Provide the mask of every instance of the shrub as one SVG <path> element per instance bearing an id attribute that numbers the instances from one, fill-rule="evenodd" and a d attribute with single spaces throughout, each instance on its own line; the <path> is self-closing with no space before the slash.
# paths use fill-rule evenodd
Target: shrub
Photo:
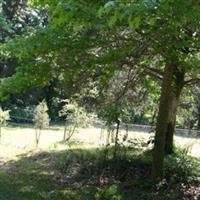
<path id="1" fill-rule="evenodd" d="M 49 125 L 50 119 L 48 113 L 47 114 L 48 108 L 46 103 L 43 99 L 43 101 L 39 103 L 35 110 L 35 114 L 34 119 L 36 131 L 36 146 L 38 146 L 39 141 L 41 133 L 41 130 L 48 127 Z"/>
<path id="2" fill-rule="evenodd" d="M 119 190 L 117 184 L 114 184 L 110 186 L 102 189 L 98 189 L 100 190 L 96 193 L 95 198 L 97 200 L 121 200 L 123 199 L 121 195 L 119 194 Z"/>
<path id="3" fill-rule="evenodd" d="M 59 114 L 61 115 L 59 116 L 64 116 L 66 121 L 65 126 L 64 135 L 63 140 L 69 140 L 77 130 L 77 129 L 81 127 L 84 128 L 89 126 L 91 118 L 84 107 L 79 105 L 76 101 L 72 100 L 64 100 L 65 103 L 62 109 Z M 67 131 L 68 133 L 67 138 L 66 135 Z M 68 131 L 67 129 L 68 127 Z"/>
<path id="4" fill-rule="evenodd" d="M 3 124 L 4 126 L 8 119 L 9 120 L 10 119 L 10 115 L 9 114 L 10 110 L 5 110 L 4 112 L 0 106 L 0 138 L 1 136 L 1 129 Z"/>
<path id="5" fill-rule="evenodd" d="M 10 117 L 13 122 L 20 123 L 33 123 L 34 116 L 35 106 L 28 106 L 24 107 L 12 106 L 11 108 Z"/>

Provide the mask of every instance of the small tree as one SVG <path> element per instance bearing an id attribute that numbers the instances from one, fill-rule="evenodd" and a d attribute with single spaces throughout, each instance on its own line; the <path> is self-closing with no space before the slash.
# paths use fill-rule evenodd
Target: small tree
<path id="1" fill-rule="evenodd" d="M 67 141 L 70 140 L 70 139 L 77 130 L 80 127 L 84 128 L 88 126 L 90 122 L 90 118 L 84 107 L 80 106 L 75 100 L 70 100 L 66 99 L 68 100 L 64 100 L 65 103 L 61 111 L 60 112 L 60 116 L 64 116 L 65 118 L 65 126 L 63 138 L 63 141 Z"/>
<path id="2" fill-rule="evenodd" d="M 2 126 L 6 124 L 6 121 L 10 119 L 10 115 L 9 114 L 10 110 L 5 110 L 4 112 L 0 106 L 0 141 L 1 139 L 1 135 L 2 131 L 1 130 Z"/>
<path id="3" fill-rule="evenodd" d="M 116 158 L 119 145 L 119 136 L 120 126 L 121 122 L 128 121 L 129 121 L 130 115 L 130 114 L 124 107 L 119 104 L 113 104 L 102 108 L 102 110 L 99 114 L 101 119 L 106 122 L 106 124 L 108 131 L 107 142 L 106 146 L 109 146 L 110 136 L 111 138 L 111 142 L 115 141 L 114 142 L 114 150 L 113 157 Z M 128 128 L 126 128 L 126 134 L 123 139 L 124 141 L 127 139 L 128 135 Z M 115 136 L 112 134 L 115 133 Z"/>
<path id="4" fill-rule="evenodd" d="M 39 103 L 35 110 L 35 114 L 34 118 L 36 133 L 36 145 L 37 147 L 40 139 L 41 134 L 41 130 L 48 127 L 49 125 L 50 119 L 48 113 L 47 114 L 48 108 L 45 100 L 43 100 L 43 101 Z"/>

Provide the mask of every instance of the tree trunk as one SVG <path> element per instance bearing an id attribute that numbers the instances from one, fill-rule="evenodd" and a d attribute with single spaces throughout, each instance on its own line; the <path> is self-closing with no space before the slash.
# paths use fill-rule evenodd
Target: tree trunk
<path id="1" fill-rule="evenodd" d="M 200 102 L 198 102 L 198 116 L 197 129 L 200 130 Z"/>
<path id="2" fill-rule="evenodd" d="M 120 121 L 121 120 L 117 120 L 116 134 L 115 137 L 115 144 L 114 149 L 113 158 L 116 159 L 118 146 L 119 135 Z"/>
<path id="3" fill-rule="evenodd" d="M 159 110 L 157 120 L 155 140 L 153 156 L 153 158 L 152 175 L 155 182 L 163 177 L 163 172 L 164 156 L 165 152 L 167 152 L 171 153 L 173 149 L 173 138 L 175 127 L 176 118 L 177 110 L 181 92 L 184 85 L 184 76 L 185 74 L 183 70 L 178 67 L 175 63 L 171 63 L 166 65 L 165 68 L 162 86 L 161 91 Z"/>
<path id="4" fill-rule="evenodd" d="M 67 132 L 67 128 L 68 124 L 66 119 L 65 124 L 63 137 L 63 141 L 67 140 L 66 139 Z"/>
<path id="5" fill-rule="evenodd" d="M 38 129 L 38 132 L 36 128 L 36 139 L 35 137 L 36 145 L 36 149 L 38 146 L 41 134 L 41 129 Z"/>
<path id="6" fill-rule="evenodd" d="M 69 141 L 74 134 L 76 130 L 77 126 L 78 128 L 77 124 L 74 124 L 74 126 L 70 128 L 69 132 L 68 130 L 68 136 L 65 140 L 66 142 L 70 142 Z"/>
<path id="7" fill-rule="evenodd" d="M 166 137 L 165 144 L 165 152 L 166 154 L 170 154 L 173 153 L 173 138 L 175 130 L 176 120 L 177 108 L 179 103 L 179 99 L 180 95 L 178 96 L 177 96 L 173 94 L 172 95 L 171 103 L 169 113 L 169 119 L 167 125 Z"/>
<path id="8" fill-rule="evenodd" d="M 174 86 L 171 95 L 171 101 L 169 109 L 169 117 L 167 127 L 165 145 L 165 152 L 166 154 L 170 154 L 173 153 L 173 138 L 175 130 L 176 124 L 176 119 L 177 111 L 180 99 L 181 92 L 184 85 L 184 74 L 185 74 L 183 70 L 176 68 L 175 71 L 175 77 Z"/>
<path id="9" fill-rule="evenodd" d="M 174 64 L 167 64 L 165 67 L 161 92 L 160 102 L 159 106 L 159 110 L 157 119 L 156 130 L 154 148 L 153 154 L 152 173 L 152 177 L 155 182 L 163 177 L 163 171 L 164 155 L 165 143 L 167 127 L 168 117 L 169 119 L 169 114 L 171 99 L 171 93 L 173 86 L 173 77 L 175 66 Z"/>

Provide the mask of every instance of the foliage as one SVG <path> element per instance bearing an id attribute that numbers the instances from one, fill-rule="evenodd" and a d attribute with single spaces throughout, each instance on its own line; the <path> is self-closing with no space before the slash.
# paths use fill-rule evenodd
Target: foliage
<path id="1" fill-rule="evenodd" d="M 112 125 L 113 123 L 117 123 L 118 120 L 120 120 L 120 118 L 122 115 L 123 114 L 122 111 L 119 106 L 112 105 L 103 109 L 102 110 L 100 113 L 100 117 L 105 121 L 107 125 Z"/>
<path id="2" fill-rule="evenodd" d="M 89 125 L 90 121 L 89 115 L 88 114 L 84 107 L 80 106 L 75 100 L 64 100 L 65 104 L 63 106 L 62 110 L 60 112 L 60 116 L 64 116 L 66 121 L 71 125 L 77 127 L 87 127 Z"/>
<path id="3" fill-rule="evenodd" d="M 65 117 L 65 127 L 63 140 L 65 141 L 66 140 L 68 141 L 78 129 L 78 128 L 82 127 L 84 128 L 88 127 L 91 122 L 92 118 L 92 115 L 89 115 L 83 106 L 81 106 L 74 100 L 63 100 L 64 104 L 62 109 L 59 114 L 64 117 Z M 68 136 L 66 139 L 66 134 L 68 128 Z"/>
<path id="4" fill-rule="evenodd" d="M 11 109 L 10 113 L 10 117 L 12 121 L 19 123 L 32 123 L 34 118 L 34 116 L 35 106 L 30 105 L 30 106 L 25 107 L 21 108 L 20 107 L 15 105 L 15 106 L 13 105 L 9 107 Z"/>
<path id="5" fill-rule="evenodd" d="M 4 112 L 0 106 L 0 140 L 1 138 L 1 130 L 2 126 L 6 124 L 6 123 L 10 118 L 10 113 L 9 115 L 10 111 L 11 110 L 5 110 Z"/>
<path id="6" fill-rule="evenodd" d="M 5 110 L 4 112 L 0 106 L 0 126 L 5 125 L 6 121 L 8 121 L 10 119 L 10 115 L 9 114 L 10 110 Z"/>
<path id="7" fill-rule="evenodd" d="M 101 82 L 103 84 L 113 76 L 113 71 L 119 68 L 120 63 L 124 61 L 129 66 L 132 57 L 137 57 L 138 61 L 137 64 L 144 68 L 150 65 L 156 65 L 156 67 L 163 69 L 163 65 L 168 58 L 176 57 L 182 66 L 194 64 L 198 61 L 198 56 L 192 52 L 188 54 L 181 51 L 186 46 L 195 44 L 194 49 L 198 47 L 198 35 L 196 34 L 190 38 L 185 27 L 187 24 L 191 24 L 190 28 L 195 34 L 195 29 L 198 28 L 198 6 L 191 0 L 183 3 L 163 1 L 160 2 L 154 1 L 148 3 L 144 1 L 139 2 L 127 3 L 118 1 L 105 3 L 105 1 L 91 2 L 86 6 L 86 1 L 82 1 L 74 2 L 66 0 L 61 3 L 58 1 L 37 1 L 38 4 L 44 5 L 48 5 L 49 10 L 50 26 L 40 29 L 30 36 L 19 38 L 7 44 L 3 52 L 8 52 L 15 55 L 20 61 L 19 67 L 23 72 L 18 72 L 11 78 L 3 81 L 2 86 L 2 94 L 7 93 L 5 88 L 11 92 L 18 92 L 25 89 L 28 85 L 22 83 L 29 82 L 29 87 L 48 84 L 52 75 L 49 71 L 49 66 L 57 66 L 53 70 L 53 74 L 57 73 L 66 79 L 73 79 L 82 74 L 96 75 L 96 69 L 102 73 Z M 33 73 L 41 74 L 45 74 L 46 78 L 38 77 L 35 81 L 36 74 L 31 74 L 37 65 L 37 69 Z M 20 88 L 13 90 L 14 82 L 21 86 Z M 146 53 L 141 52 L 139 46 L 146 49 Z M 31 77 L 26 79 L 23 75 L 25 73 Z M 63 56 L 68 51 L 67 57 Z M 31 63 L 29 58 L 34 58 Z M 179 9 L 182 12 L 174 12 Z M 87 53 L 83 57 L 83 51 Z M 189 7 L 193 8 L 190 10 L 186 9 Z M 171 35 L 172 31 L 176 36 Z M 148 44 L 149 48 L 144 48 Z M 163 35 L 159 38 L 157 35 Z M 191 59 L 190 54 L 194 56 Z M 53 40 L 56 36 L 57 40 Z M 23 81 L 18 81 L 23 78 Z M 173 19 L 174 13 L 176 14 Z"/>
<path id="8" fill-rule="evenodd" d="M 200 103 L 199 99 L 200 97 L 199 85 L 194 85 L 193 87 L 189 88 L 185 88 L 182 95 L 182 100 L 178 114 L 178 125 L 184 128 L 186 128 L 190 130 L 193 129 L 199 129 L 200 121 Z"/>
<path id="9" fill-rule="evenodd" d="M 47 128 L 49 125 L 50 120 L 47 112 L 48 110 L 48 108 L 46 103 L 44 100 L 38 104 L 35 110 L 35 113 L 34 120 L 36 128 L 40 129 L 40 130 L 44 128 Z"/>
<path id="10" fill-rule="evenodd" d="M 58 76 L 60 81 L 72 85 L 80 85 L 95 78 L 99 85 L 105 85 L 114 78 L 121 81 L 114 85 L 121 89 L 126 81 L 132 82 L 133 75 L 144 69 L 149 66 L 154 68 L 163 70 L 165 62 L 173 56 L 183 66 L 190 66 L 198 61 L 198 56 L 192 51 L 187 54 L 180 50 L 190 45 L 194 45 L 193 49 L 198 48 L 198 33 L 190 38 L 186 29 L 190 28 L 193 33 L 198 27 L 197 23 L 198 15 L 198 6 L 191 0 L 183 3 L 163 1 L 152 1 L 148 3 L 144 1 L 129 3 L 118 1 L 96 1 L 92 2 L 84 1 L 80 1 L 74 2 L 66 0 L 62 2 L 56 1 L 37 1 L 37 6 L 46 6 L 49 10 L 49 25 L 35 30 L 34 34 L 27 34 L 25 37 L 17 38 L 4 45 L 2 49 L 5 55 L 9 54 L 19 59 L 19 63 L 17 73 L 10 78 L 2 80 L 1 87 L 2 97 L 9 93 L 20 92 L 34 87 L 47 85 L 53 77 Z M 155 109 L 151 109 L 157 106 L 152 99 L 145 106 L 149 106 L 148 111 L 151 116 Z M 117 71 L 126 74 L 130 69 L 131 75 L 128 80 L 127 75 L 115 77 Z M 145 84 L 146 89 L 153 91 L 155 84 L 149 83 Z M 188 76 L 196 76 L 196 68 L 194 67 Z M 157 102 L 159 93 L 157 89 L 151 96 L 155 97 Z M 115 96 L 116 87 L 112 91 L 113 96 Z M 174 12 L 179 9 L 182 12 Z M 190 27 L 185 28 L 188 23 Z M 143 73 L 139 75 L 141 79 Z M 188 10 L 189 5 L 192 9 Z M 137 68 L 137 72 L 135 73 L 135 68 Z M 131 83 L 128 87 L 132 87 Z"/>
<path id="11" fill-rule="evenodd" d="M 118 186 L 115 184 L 114 184 L 110 186 L 100 190 L 98 192 L 95 196 L 96 199 L 99 200 L 121 200 L 123 199 L 121 195 L 119 194 L 118 190 Z"/>
<path id="12" fill-rule="evenodd" d="M 194 158 L 190 156 L 188 156 L 188 148 L 186 147 L 182 149 L 178 148 L 176 148 L 176 150 L 175 154 L 168 157 L 167 162 L 168 169 L 166 169 L 167 175 L 171 184 L 173 184 L 177 182 L 189 182 L 195 180 L 199 176 L 200 172 L 200 171 L 198 168 L 199 163 L 200 161 L 198 158 Z"/>

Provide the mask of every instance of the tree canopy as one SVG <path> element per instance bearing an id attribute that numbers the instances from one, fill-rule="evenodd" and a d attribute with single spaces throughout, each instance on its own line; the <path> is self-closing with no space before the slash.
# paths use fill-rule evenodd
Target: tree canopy
<path id="1" fill-rule="evenodd" d="M 34 24 L 34 29 L 27 27 L 22 36 L 18 36 L 1 46 L 1 56 L 6 60 L 13 58 L 17 60 L 17 66 L 16 71 L 12 76 L 1 79 L 0 90 L 0 97 L 3 98 L 13 93 L 18 93 L 36 87 L 43 87 L 50 84 L 52 80 L 57 79 L 62 85 L 82 88 L 89 82 L 94 81 L 103 86 L 108 86 L 109 82 L 116 76 L 116 72 L 128 71 L 127 81 L 119 88 L 125 89 L 121 96 L 124 96 L 135 80 L 136 74 L 142 79 L 152 77 L 162 81 L 160 97 L 160 105 L 158 115 L 155 141 L 153 174 L 155 178 L 162 177 L 165 144 L 167 144 L 167 153 L 172 150 L 172 140 L 175 125 L 177 109 L 182 89 L 186 85 L 192 84 L 199 81 L 199 67 L 200 59 L 199 55 L 200 43 L 200 3 L 196 0 L 133 0 L 127 1 L 117 0 L 113 1 L 101 0 L 79 0 L 75 1 L 69 0 L 58 1 L 42 0 L 36 0 L 30 2 L 32 14 L 43 11 L 47 17 L 38 19 L 39 23 Z M 0 18 L 6 30 L 5 22 L 6 18 Z M 150 83 L 145 86 L 150 89 Z"/>

